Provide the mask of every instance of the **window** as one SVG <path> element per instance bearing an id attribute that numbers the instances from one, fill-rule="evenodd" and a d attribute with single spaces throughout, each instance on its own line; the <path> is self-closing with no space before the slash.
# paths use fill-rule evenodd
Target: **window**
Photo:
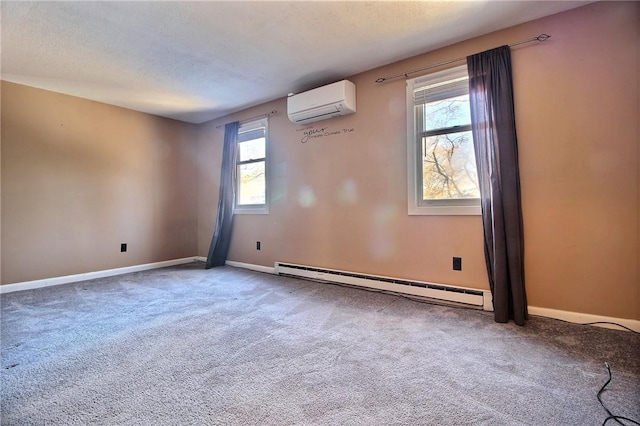
<path id="1" fill-rule="evenodd" d="M 479 191 L 471 126 L 469 103 L 467 65 L 407 81 L 408 153 L 408 192 L 409 200 L 408 211 L 410 215 L 469 215 L 480 214 Z"/>
<path id="2" fill-rule="evenodd" d="M 238 130 L 238 146 L 236 164 L 236 204 L 234 212 L 238 214 L 268 214 L 267 168 L 267 141 L 268 137 L 267 124 L 267 117 L 263 119 L 242 123 Z"/>

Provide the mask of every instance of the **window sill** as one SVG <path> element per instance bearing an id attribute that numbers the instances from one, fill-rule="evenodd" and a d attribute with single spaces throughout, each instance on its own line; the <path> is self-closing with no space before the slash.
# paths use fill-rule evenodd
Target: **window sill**
<path id="1" fill-rule="evenodd" d="M 234 214 L 239 215 L 264 215 L 269 214 L 269 211 L 268 206 L 248 207 L 243 207 L 245 206 L 241 207 L 236 207 L 234 210 Z"/>
<path id="2" fill-rule="evenodd" d="M 433 215 L 452 216 L 465 215 L 467 216 L 472 215 L 477 216 L 481 215 L 481 208 L 479 205 L 475 206 L 421 206 L 409 205 L 408 210 L 408 215 Z"/>

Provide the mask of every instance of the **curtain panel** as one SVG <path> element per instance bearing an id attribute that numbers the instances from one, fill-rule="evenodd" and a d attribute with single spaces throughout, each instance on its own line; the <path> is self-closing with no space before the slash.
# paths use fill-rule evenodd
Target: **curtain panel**
<path id="1" fill-rule="evenodd" d="M 528 317 L 524 273 L 524 242 L 517 141 L 514 109 L 510 47 L 504 46 L 469 56 L 467 60 L 472 128 L 480 189 L 486 263 L 493 300 L 495 322 L 508 322 L 511 318 L 517 325 L 523 325 Z"/>
<path id="2" fill-rule="evenodd" d="M 236 168 L 237 144 L 239 121 L 225 124 L 225 131 L 221 172 L 219 198 L 216 223 L 206 262 L 206 269 L 217 266 L 223 266 L 226 261 L 230 244 L 236 193 L 235 183 L 236 177 Z"/>

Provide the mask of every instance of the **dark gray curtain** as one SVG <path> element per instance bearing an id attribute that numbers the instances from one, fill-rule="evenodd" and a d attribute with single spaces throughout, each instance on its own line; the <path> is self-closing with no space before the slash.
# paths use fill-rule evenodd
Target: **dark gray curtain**
<path id="1" fill-rule="evenodd" d="M 481 197 L 485 255 L 494 308 L 495 322 L 508 322 L 511 318 L 519 325 L 523 325 L 528 316 L 524 275 L 524 244 L 517 143 L 513 98 L 511 59 L 509 46 L 504 46 L 467 57 L 469 80 L 469 91 L 472 127 Z"/>
<path id="2" fill-rule="evenodd" d="M 231 234 L 233 218 L 233 211 L 235 203 L 235 194 L 236 190 L 235 185 L 237 144 L 239 121 L 225 124 L 225 132 L 221 173 L 219 199 L 217 217 L 214 232 L 208 254 L 206 265 L 206 269 L 217 266 L 223 266 L 226 261 L 231 238 Z"/>

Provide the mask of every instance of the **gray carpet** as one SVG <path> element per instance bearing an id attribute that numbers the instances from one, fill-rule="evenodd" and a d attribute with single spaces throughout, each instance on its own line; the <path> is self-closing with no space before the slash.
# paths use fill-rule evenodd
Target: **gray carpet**
<path id="1" fill-rule="evenodd" d="M 640 337 L 633 333 L 565 323 L 545 318 L 532 318 L 525 327 L 494 323 L 491 313 L 419 303 L 395 296 L 224 267 L 207 270 L 198 262 L 187 265 L 29 291 L 5 294 L 1 296 L 2 425 L 166 424 L 273 425 L 600 425 L 607 416 L 595 396 L 608 377 L 604 362 L 610 363 L 614 378 L 601 397 L 613 413 L 640 420 Z"/>

